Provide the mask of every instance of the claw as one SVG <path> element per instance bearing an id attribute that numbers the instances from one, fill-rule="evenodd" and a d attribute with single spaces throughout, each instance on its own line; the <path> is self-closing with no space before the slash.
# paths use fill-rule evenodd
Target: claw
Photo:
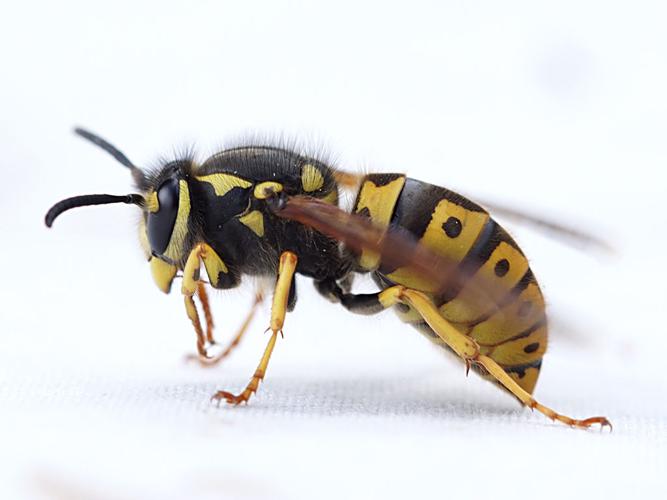
<path id="1" fill-rule="evenodd" d="M 613 427 L 610 421 L 605 417 L 600 416 L 598 417 L 594 417 L 588 418 L 580 422 L 580 426 L 584 428 L 588 428 L 595 424 L 600 424 L 600 431 L 605 427 L 609 427 L 611 433 L 613 431 Z"/>
<path id="2" fill-rule="evenodd" d="M 217 391 L 211 398 L 211 402 L 215 400 L 217 403 L 218 407 L 221 400 L 224 399 L 226 403 L 235 405 L 236 406 L 244 402 L 247 404 L 252 392 L 250 394 L 246 394 L 247 391 L 245 391 L 239 395 L 235 395 L 229 392 L 225 391 Z"/>
<path id="3" fill-rule="evenodd" d="M 217 406 L 219 409 L 220 401 L 221 397 L 222 399 L 220 392 L 222 391 L 218 391 L 218 392 L 211 396 L 209 402 L 212 404 L 216 404 L 216 408 Z"/>

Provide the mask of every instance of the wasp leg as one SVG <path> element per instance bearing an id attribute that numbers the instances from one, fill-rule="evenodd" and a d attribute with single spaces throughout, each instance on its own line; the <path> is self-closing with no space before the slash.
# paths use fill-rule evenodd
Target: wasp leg
<path id="1" fill-rule="evenodd" d="M 209 359 L 210 357 L 208 354 L 206 346 L 206 339 L 195 303 L 192 296 L 188 295 L 184 295 L 184 301 L 186 312 L 194 327 L 197 339 L 196 343 L 198 356 L 204 359 Z"/>
<path id="2" fill-rule="evenodd" d="M 198 355 L 200 359 L 209 359 L 210 357 L 207 351 L 207 337 L 202 327 L 197 308 L 193 299 L 193 297 L 197 291 L 201 292 L 203 287 L 199 281 L 199 276 L 202 254 L 204 251 L 204 244 L 197 244 L 193 249 L 189 255 L 183 272 L 182 295 L 183 293 L 186 312 L 193 325 L 197 338 L 196 345 Z M 208 304 L 208 299 L 204 290 L 202 302 L 206 316 L 210 316 L 210 310 L 207 314 Z M 212 316 L 210 319 L 210 329 L 208 336 L 212 338 Z M 209 326 L 209 317 L 207 317 L 207 331 Z"/>
<path id="3" fill-rule="evenodd" d="M 272 333 L 259 364 L 253 376 L 243 392 L 237 395 L 224 391 L 219 391 L 212 396 L 212 400 L 219 401 L 223 399 L 228 403 L 237 405 L 248 400 L 257 390 L 260 383 L 264 378 L 277 338 L 278 333 L 282 334 L 282 328 L 288 307 L 288 303 L 298 260 L 294 253 L 287 251 L 281 253 L 277 280 L 274 292 L 272 305 L 270 327 Z"/>
<path id="4" fill-rule="evenodd" d="M 218 285 L 221 281 L 233 282 L 233 278 L 229 274 L 229 269 L 211 247 L 205 243 L 199 243 L 191 250 L 183 270 L 183 280 L 181 290 L 184 297 L 186 312 L 192 323 L 197 337 L 197 352 L 200 360 L 208 360 L 212 358 L 206 348 L 216 344 L 213 337 L 213 321 L 207 295 L 203 284 L 199 279 L 201 263 L 203 262 L 212 285 Z M 205 334 L 198 314 L 193 298 L 196 293 L 199 297 L 204 311 L 207 328 Z"/>
<path id="5" fill-rule="evenodd" d="M 264 301 L 264 296 L 262 291 L 258 291 L 255 296 L 253 303 L 249 311 L 241 325 L 226 347 L 218 353 L 208 357 L 204 358 L 198 355 L 192 355 L 192 357 L 197 359 L 202 366 L 208 367 L 216 365 L 228 356 L 236 348 L 247 331 L 249 326 L 253 319 L 259 306 Z M 213 342 L 212 345 L 221 345 Z"/>
<path id="6" fill-rule="evenodd" d="M 600 416 L 579 420 L 560 414 L 536 401 L 532 396 L 523 389 L 492 359 L 480 353 L 479 345 L 472 339 L 461 333 L 441 315 L 438 309 L 426 295 L 420 292 L 400 286 L 393 286 L 381 292 L 378 297 L 379 301 L 383 306 L 388 307 L 401 303 L 409 305 L 415 309 L 442 340 L 465 361 L 468 369 L 472 363 L 480 365 L 518 399 L 524 405 L 530 408 L 535 409 L 549 418 L 571 426 L 587 428 L 595 424 L 612 427 L 610 423 L 605 417 Z"/>
<path id="7" fill-rule="evenodd" d="M 329 300 L 336 303 L 340 303 L 349 311 L 357 314 L 370 315 L 378 313 L 386 309 L 380 302 L 379 299 L 380 292 L 365 294 L 357 294 L 347 293 L 333 278 L 320 281 L 316 281 L 315 286 L 319 293 Z"/>
<path id="8" fill-rule="evenodd" d="M 214 323 L 211 311 L 207 292 L 205 286 L 203 282 L 199 281 L 197 289 L 197 295 L 201 303 L 204 314 L 206 325 L 206 339 L 208 343 L 212 344 L 216 343 L 213 336 Z"/>

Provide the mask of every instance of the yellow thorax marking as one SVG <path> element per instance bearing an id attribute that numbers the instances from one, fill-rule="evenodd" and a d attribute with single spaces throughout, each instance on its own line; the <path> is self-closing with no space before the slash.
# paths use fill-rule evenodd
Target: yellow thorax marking
<path id="1" fill-rule="evenodd" d="M 359 198 L 356 209 L 357 213 L 368 208 L 371 220 L 375 224 L 384 227 L 388 226 L 398 198 L 405 182 L 405 177 L 401 176 L 383 186 L 377 186 L 371 179 L 364 182 L 360 191 Z M 379 265 L 380 257 L 378 253 L 364 249 L 361 254 L 359 261 L 360 266 L 368 270 L 374 269 Z"/>
<path id="2" fill-rule="evenodd" d="M 165 293 L 169 293 L 173 280 L 177 272 L 177 267 L 158 258 L 151 258 L 150 263 L 151 273 L 154 281 L 160 290 Z"/>
<path id="3" fill-rule="evenodd" d="M 264 218 L 262 212 L 255 210 L 241 217 L 239 217 L 239 221 L 246 226 L 255 233 L 258 237 L 263 237 L 265 233 L 264 226 Z"/>
<path id="4" fill-rule="evenodd" d="M 145 198 L 145 205 L 148 211 L 152 213 L 156 213 L 159 209 L 159 203 L 156 191 L 151 191 Z"/>
<path id="5" fill-rule="evenodd" d="M 211 183 L 217 196 L 223 196 L 235 187 L 246 188 L 251 187 L 252 183 L 246 180 L 230 174 L 219 173 L 195 177 L 198 181 Z"/>
<path id="6" fill-rule="evenodd" d="M 188 232 L 188 220 L 190 212 L 190 199 L 188 186 L 186 180 L 179 180 L 179 200 L 178 211 L 171 237 L 167 248 L 164 255 L 174 262 L 179 261 L 182 257 L 183 249 L 183 245 Z"/>
<path id="7" fill-rule="evenodd" d="M 324 178 L 320 171 L 314 166 L 310 164 L 307 164 L 302 167 L 302 172 L 301 179 L 303 190 L 307 192 L 312 192 L 317 190 L 321 188 L 324 184 Z"/>
<path id="8" fill-rule="evenodd" d="M 272 193 L 282 192 L 283 188 L 282 184 L 275 182 L 271 181 L 267 181 L 257 184 L 254 190 L 254 197 L 258 199 L 265 199 Z"/>

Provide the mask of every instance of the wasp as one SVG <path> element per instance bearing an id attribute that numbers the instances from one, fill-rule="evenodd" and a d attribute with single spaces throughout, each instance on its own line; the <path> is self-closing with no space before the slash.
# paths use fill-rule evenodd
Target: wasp
<path id="1" fill-rule="evenodd" d="M 269 327 L 271 334 L 260 361 L 247 387 L 239 395 L 220 390 L 211 399 L 236 404 L 249 401 L 263 379 L 287 313 L 297 305 L 295 274 L 310 277 L 319 293 L 353 313 L 375 314 L 390 308 L 433 342 L 456 355 L 470 368 L 509 392 L 525 406 L 563 423 L 574 427 L 611 426 L 607 418 L 600 416 L 575 420 L 539 403 L 532 395 L 539 376 L 547 344 L 547 320 L 543 295 L 527 260 L 517 243 L 481 206 L 452 191 L 396 173 L 348 174 L 314 158 L 281 147 L 250 145 L 223 150 L 199 164 L 190 158 L 167 162 L 154 171 L 143 171 L 111 144 L 88 131 L 75 128 L 77 134 L 102 148 L 130 170 L 138 192 L 122 196 L 103 194 L 77 196 L 57 202 L 47 213 L 44 221 L 49 228 L 61 213 L 77 207 L 115 203 L 135 204 L 141 210 L 139 234 L 156 286 L 168 294 L 177 275 L 182 277 L 181 290 L 186 312 L 196 332 L 198 358 L 204 363 L 215 364 L 228 355 L 244 333 L 259 300 L 229 346 L 221 350 L 213 335 L 213 321 L 206 288 L 227 289 L 237 287 L 245 275 L 275 278 Z M 354 294 L 351 287 L 354 275 L 369 273 L 379 289 L 376 293 Z M 356 189 L 356 198 L 350 212 L 338 205 L 341 189 Z M 199 298 L 206 322 L 203 327 L 195 297 Z"/>

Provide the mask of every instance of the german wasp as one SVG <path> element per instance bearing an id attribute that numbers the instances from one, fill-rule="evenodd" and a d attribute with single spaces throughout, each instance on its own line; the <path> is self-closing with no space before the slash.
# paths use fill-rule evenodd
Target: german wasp
<path id="1" fill-rule="evenodd" d="M 271 335 L 258 366 L 247 387 L 238 395 L 219 390 L 211 399 L 236 404 L 248 401 L 263 379 L 286 315 L 296 305 L 295 273 L 311 278 L 320 294 L 354 313 L 375 314 L 389 308 L 435 343 L 456 354 L 466 365 L 514 395 L 522 404 L 564 424 L 585 428 L 595 424 L 611 426 L 604 416 L 574 420 L 539 403 L 532 397 L 547 344 L 547 322 L 543 295 L 527 260 L 514 239 L 479 205 L 455 192 L 398 174 L 378 173 L 359 176 L 338 171 L 320 160 L 278 147 L 251 145 L 223 150 L 199 164 L 188 158 L 164 163 L 157 171 L 144 172 L 115 147 L 87 130 L 75 129 L 76 133 L 105 150 L 131 171 L 138 193 L 121 196 L 102 194 L 78 196 L 59 201 L 46 213 L 45 222 L 49 228 L 60 214 L 72 208 L 113 203 L 133 204 L 141 208 L 140 239 L 150 264 L 153 279 L 160 290 L 169 293 L 177 273 L 181 273 L 185 309 L 196 333 L 198 358 L 204 363 L 215 364 L 229 354 L 246 330 L 249 319 L 224 350 L 213 338 L 213 321 L 205 286 L 224 290 L 238 286 L 243 276 L 275 277 L 270 323 Z M 370 273 L 379 291 L 359 295 L 350 291 L 353 275 Z M 356 199 L 350 212 L 339 208 L 340 189 L 356 189 Z M 205 328 L 193 298 L 200 299 Z M 199 274 L 202 262 L 207 280 Z"/>

